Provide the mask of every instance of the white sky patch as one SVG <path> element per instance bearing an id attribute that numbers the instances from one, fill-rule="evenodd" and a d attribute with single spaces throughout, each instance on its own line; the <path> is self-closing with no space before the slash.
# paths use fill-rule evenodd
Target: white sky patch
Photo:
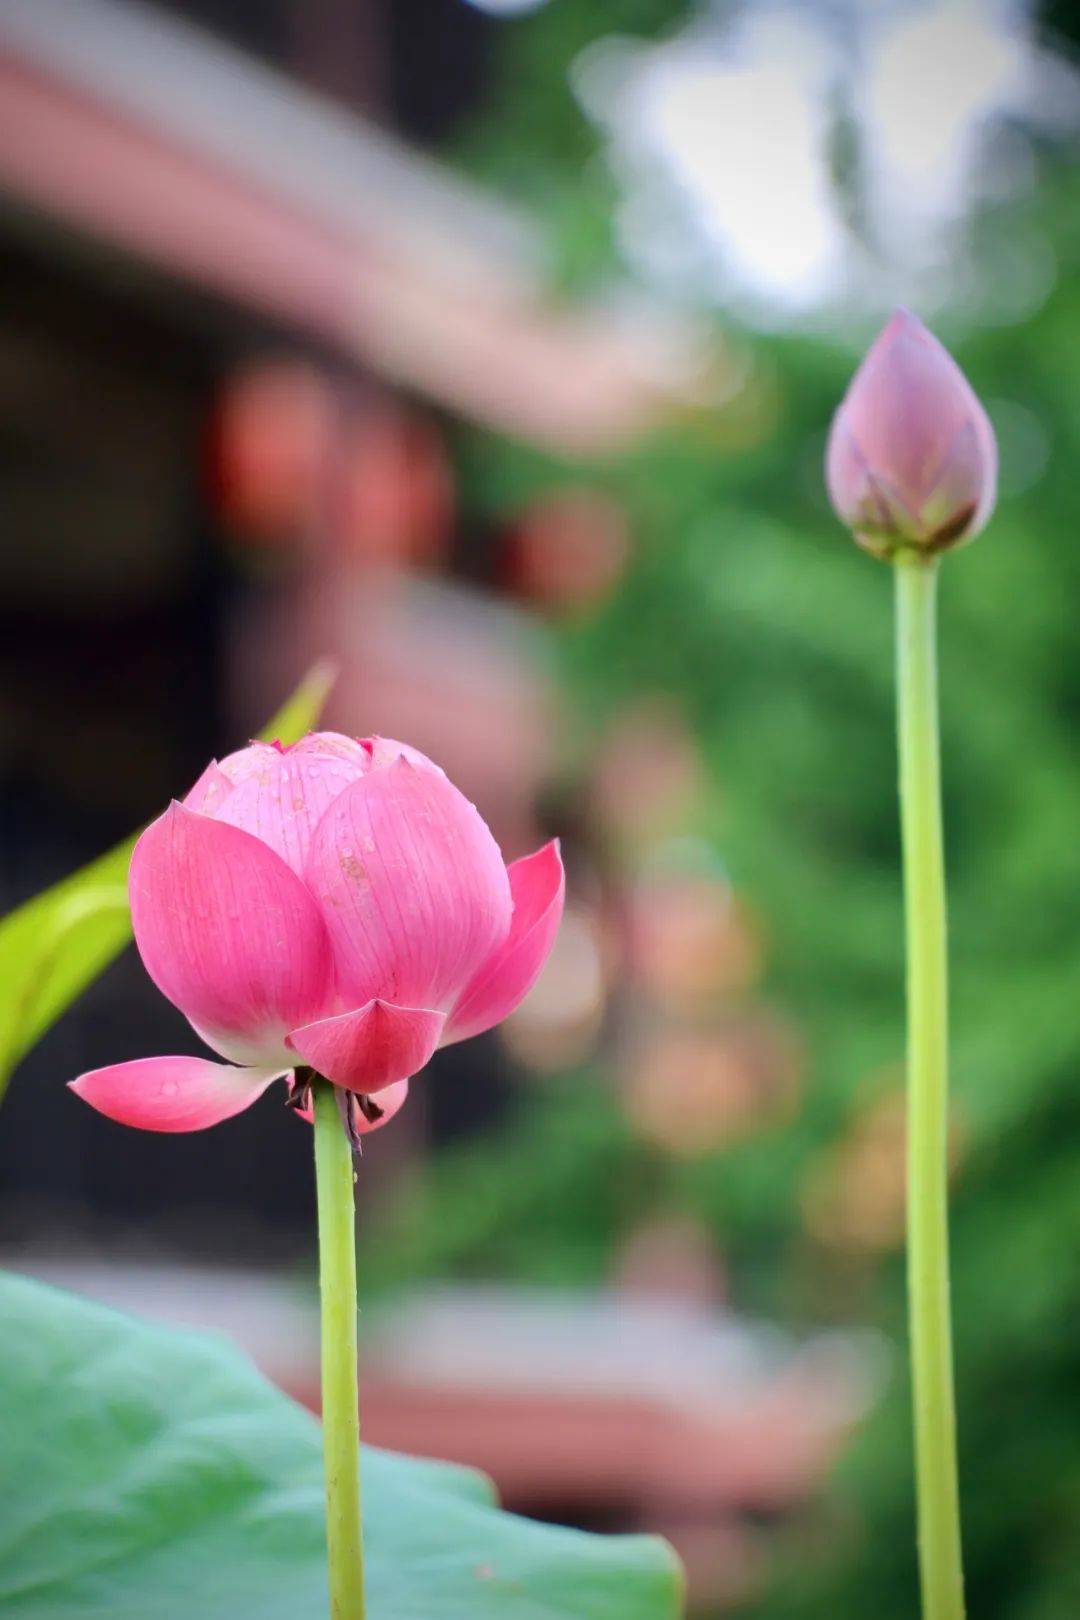
<path id="1" fill-rule="evenodd" d="M 573 82 L 587 110 L 611 129 L 616 164 L 631 182 L 622 229 L 631 251 L 643 251 L 658 265 L 676 266 L 666 249 L 705 264 L 713 279 L 732 279 L 757 288 L 766 299 L 799 305 L 817 300 L 841 272 L 847 238 L 831 187 L 827 160 L 829 59 L 814 24 L 791 14 L 762 10 L 724 42 L 703 29 L 656 47 L 640 47 L 625 41 L 603 41 L 580 58 Z M 649 235 L 669 237 L 650 248 Z"/>
<path id="2" fill-rule="evenodd" d="M 462 2 L 495 16 L 507 18 L 525 15 L 539 9 L 548 0 L 464 0 Z"/>
<path id="3" fill-rule="evenodd" d="M 936 257 L 939 228 L 964 216 L 988 123 L 1001 112 L 1019 108 L 1021 81 L 1031 41 L 1024 37 L 1024 18 L 979 0 L 950 0 L 942 5 L 882 9 L 868 41 L 866 67 L 855 88 L 855 103 L 863 133 L 868 172 L 865 191 L 882 245 L 905 256 Z"/>
<path id="4" fill-rule="evenodd" d="M 884 296 L 926 304 L 971 281 L 958 242 L 978 200 L 1030 186 L 1036 169 L 1025 127 L 1072 135 L 1080 125 L 1080 86 L 1074 69 L 1037 46 L 1027 0 L 801 0 L 759 0 L 737 8 L 712 0 L 678 33 L 658 44 L 602 38 L 573 65 L 572 84 L 585 110 L 609 135 L 608 159 L 624 190 L 617 225 L 625 255 L 647 281 L 717 302 L 734 302 L 760 321 L 789 318 L 851 300 L 874 305 Z M 841 190 L 834 167 L 836 140 L 847 128 L 857 156 L 854 198 Z M 852 201 L 857 227 L 847 224 Z"/>

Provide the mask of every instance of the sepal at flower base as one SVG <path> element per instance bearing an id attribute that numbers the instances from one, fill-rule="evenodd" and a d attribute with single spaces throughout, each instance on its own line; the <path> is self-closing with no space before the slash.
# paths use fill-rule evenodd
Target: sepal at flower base
<path id="1" fill-rule="evenodd" d="M 423 1068 L 436 1050 L 446 1021 L 444 1013 L 429 1009 L 405 1008 L 377 999 L 354 1011 L 314 1022 L 289 1033 L 285 1045 L 318 1074 L 347 1089 L 367 1094 L 379 1093 L 396 1082 L 406 1080 Z"/>

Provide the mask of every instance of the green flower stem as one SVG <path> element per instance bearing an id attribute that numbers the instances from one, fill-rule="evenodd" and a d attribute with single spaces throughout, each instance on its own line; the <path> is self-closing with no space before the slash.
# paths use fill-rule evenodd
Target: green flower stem
<path id="1" fill-rule="evenodd" d="M 907 1090 L 907 1253 L 920 1577 L 924 1620 L 963 1620 L 964 1608 L 950 1318 L 947 1188 L 948 1154 L 947 973 L 945 881 L 941 802 L 935 623 L 937 563 L 932 559 L 915 558 L 896 562 L 898 734 L 906 928 L 908 1027 Z"/>
<path id="2" fill-rule="evenodd" d="M 332 1085 L 317 1079 L 313 1087 L 315 1152 L 318 1213 L 321 1307 L 322 1410 L 327 1507 L 328 1566 L 331 1620 L 365 1620 L 365 1600 L 359 1469 L 359 1426 L 357 1368 L 357 1305 L 355 1255 L 353 1154 L 345 1134 Z"/>

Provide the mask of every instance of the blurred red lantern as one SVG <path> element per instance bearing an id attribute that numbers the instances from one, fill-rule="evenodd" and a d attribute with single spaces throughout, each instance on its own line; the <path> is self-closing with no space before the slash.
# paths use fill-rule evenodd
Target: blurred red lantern
<path id="1" fill-rule="evenodd" d="M 349 428 L 346 439 L 340 519 L 342 540 L 348 553 L 369 563 L 404 566 L 429 565 L 438 558 L 446 544 L 452 524 L 454 499 L 452 471 L 440 437 L 432 423 L 392 405 L 380 404 L 364 410 Z"/>
<path id="2" fill-rule="evenodd" d="M 614 588 L 625 568 L 631 550 L 628 526 L 623 508 L 607 495 L 588 488 L 552 491 L 535 500 L 522 514 L 507 538 L 504 574 L 512 591 L 557 616 L 590 607 L 604 599 Z"/>
<path id="3" fill-rule="evenodd" d="M 444 545 L 452 522 L 453 487 L 451 470 L 436 428 L 422 418 L 387 401 L 363 404 L 359 410 L 317 368 L 297 360 L 259 363 L 235 374 L 226 384 L 211 418 L 207 459 L 208 482 L 219 513 L 236 536 L 261 545 L 288 545 L 321 527 L 340 552 L 368 563 L 404 566 L 433 562 Z"/>
<path id="4" fill-rule="evenodd" d="M 297 361 L 266 361 L 235 373 L 225 384 L 211 418 L 207 449 L 207 476 L 212 499 L 222 519 L 239 538 L 262 544 L 289 544 L 307 531 L 315 520 L 328 469 L 333 436 L 335 404 L 329 384 L 312 365 Z"/>

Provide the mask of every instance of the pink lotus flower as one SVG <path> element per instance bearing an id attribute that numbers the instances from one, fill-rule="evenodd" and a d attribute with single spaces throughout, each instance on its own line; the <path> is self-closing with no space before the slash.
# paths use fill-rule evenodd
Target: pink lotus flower
<path id="1" fill-rule="evenodd" d="M 885 559 L 904 549 L 933 553 L 974 537 L 986 525 L 996 498 L 997 452 L 993 429 L 979 401 L 953 358 L 917 318 L 902 308 L 894 313 L 863 360 L 834 419 L 828 443 L 826 473 L 829 495 L 837 514 L 866 549 Z"/>
<path id="2" fill-rule="evenodd" d="M 564 875 L 556 842 L 507 867 L 481 815 L 430 760 L 408 746 L 377 737 L 357 741 L 335 733 L 313 733 L 291 747 L 256 743 L 207 768 L 182 804 L 175 802 L 139 839 L 131 861 L 129 888 L 135 940 L 149 975 L 225 1063 L 190 1057 L 153 1057 L 94 1070 L 71 1082 L 72 1090 L 101 1112 L 129 1126 L 168 1132 L 198 1130 L 247 1109 L 276 1079 L 286 1078 L 303 1108 L 296 1070 L 309 1068 L 336 1084 L 348 1124 L 357 1135 L 387 1121 L 403 1104 L 409 1082 L 439 1046 L 486 1031 L 512 1011 L 533 984 L 551 948 L 563 907 Z"/>

